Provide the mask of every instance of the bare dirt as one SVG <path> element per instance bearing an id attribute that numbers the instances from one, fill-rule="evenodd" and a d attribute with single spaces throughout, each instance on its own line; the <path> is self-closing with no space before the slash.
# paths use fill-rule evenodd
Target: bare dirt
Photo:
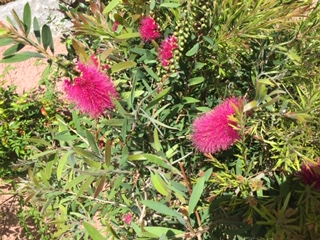
<path id="1" fill-rule="evenodd" d="M 20 209 L 19 201 L 19 197 L 15 194 L 11 184 L 6 182 L 2 179 L 0 179 L 0 240 L 21 240 L 27 239 L 26 233 L 23 227 L 19 223 L 18 217 L 18 213 Z M 26 225 L 29 231 L 36 234 L 36 228 L 34 223 L 29 219 Z"/>

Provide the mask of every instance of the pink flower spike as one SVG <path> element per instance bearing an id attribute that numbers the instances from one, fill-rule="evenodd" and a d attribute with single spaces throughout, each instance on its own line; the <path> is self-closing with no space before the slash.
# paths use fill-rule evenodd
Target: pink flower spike
<path id="1" fill-rule="evenodd" d="M 310 185 L 309 186 L 314 184 L 314 188 L 318 190 L 320 190 L 320 162 L 316 164 L 310 163 L 301 165 L 301 171 L 297 174 L 306 185 Z"/>
<path id="2" fill-rule="evenodd" d="M 123 221 L 127 224 L 129 225 L 130 224 L 133 217 L 132 214 L 128 213 L 123 216 Z"/>
<path id="3" fill-rule="evenodd" d="M 159 27 L 158 25 L 153 18 L 149 17 L 145 17 L 141 20 L 141 24 L 139 30 L 141 37 L 144 41 L 150 41 L 160 37 Z"/>
<path id="4" fill-rule="evenodd" d="M 119 25 L 120 25 L 118 21 L 115 21 L 113 24 L 112 28 L 115 33 L 117 30 Z"/>
<path id="5" fill-rule="evenodd" d="M 168 66 L 169 62 L 170 58 L 171 60 L 173 56 L 173 50 L 174 50 L 178 48 L 178 39 L 174 36 L 169 36 L 162 42 L 160 48 L 159 46 L 158 53 L 159 59 L 161 62 L 163 66 Z"/>
<path id="6" fill-rule="evenodd" d="M 239 98 L 232 97 L 224 100 L 221 104 L 217 106 L 211 111 L 201 116 L 194 121 L 193 125 L 193 129 L 192 140 L 193 144 L 197 150 L 203 153 L 216 153 L 222 150 L 226 150 L 236 142 L 240 137 L 237 131 L 229 125 L 234 123 L 229 120 L 229 116 L 235 114 L 235 110 L 233 104 L 236 106 L 239 106 L 239 102 L 243 99 Z"/>
<path id="7" fill-rule="evenodd" d="M 96 66 L 86 65 L 78 62 L 78 68 L 82 74 L 80 76 L 75 78 L 73 84 L 68 80 L 64 80 L 64 90 L 66 93 L 68 98 L 76 104 L 77 108 L 84 112 L 92 117 L 97 118 L 98 116 L 103 114 L 106 109 L 110 110 L 114 108 L 114 105 L 112 101 L 112 97 L 116 98 L 118 95 L 115 87 L 113 83 L 108 76 L 101 72 L 99 70 Z"/>

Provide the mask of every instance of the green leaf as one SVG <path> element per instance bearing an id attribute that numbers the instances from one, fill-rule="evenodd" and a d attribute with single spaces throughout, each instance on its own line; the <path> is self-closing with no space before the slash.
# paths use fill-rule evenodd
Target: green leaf
<path id="1" fill-rule="evenodd" d="M 1 60 L 0 59 L 0 63 L 10 63 L 21 62 L 29 59 L 34 57 L 37 58 L 44 58 L 44 56 L 42 54 L 34 52 L 23 52 L 21 53 L 12 55 L 5 57 Z"/>
<path id="2" fill-rule="evenodd" d="M 188 83 L 188 87 L 189 86 L 197 85 L 201 83 L 206 79 L 203 77 L 197 77 L 189 79 Z"/>
<path id="3" fill-rule="evenodd" d="M 154 140 L 153 145 L 156 151 L 160 151 L 162 148 L 159 138 L 158 130 L 155 128 L 154 131 Z"/>
<path id="4" fill-rule="evenodd" d="M 95 177 L 93 176 L 89 176 L 83 184 L 81 184 L 81 186 L 79 190 L 76 195 L 78 197 L 82 195 L 85 191 L 89 189 L 91 184 L 95 179 Z"/>
<path id="5" fill-rule="evenodd" d="M 49 26 L 45 24 L 44 26 L 43 24 L 42 30 L 42 34 L 41 32 L 42 38 L 42 44 L 45 50 L 49 47 L 52 53 L 54 53 L 54 46 L 52 34 L 51 30 Z"/>
<path id="6" fill-rule="evenodd" d="M 103 11 L 103 14 L 106 15 L 120 3 L 120 0 L 113 0 L 108 4 L 108 7 L 107 5 Z"/>
<path id="7" fill-rule="evenodd" d="M 34 34 L 37 39 L 38 43 L 41 43 L 41 41 L 40 27 L 39 23 L 36 17 L 34 17 L 33 22 L 33 28 Z"/>
<path id="8" fill-rule="evenodd" d="M 128 160 L 136 161 L 137 160 L 148 160 L 153 163 L 163 168 L 170 170 L 176 174 L 179 174 L 180 176 L 180 171 L 178 170 L 174 167 L 166 162 L 165 159 L 162 158 L 158 156 L 151 154 L 133 154 L 135 155 L 130 155 L 128 156 Z"/>
<path id="9" fill-rule="evenodd" d="M 93 240 L 105 240 L 105 238 L 101 235 L 99 231 L 93 227 L 93 226 L 86 222 L 84 222 L 83 225 L 85 229 L 89 235 Z"/>
<path id="10" fill-rule="evenodd" d="M 78 55 L 80 59 L 80 61 L 84 63 L 90 61 L 91 61 L 90 58 L 83 48 L 82 49 L 81 45 L 78 40 L 74 39 L 72 39 L 72 46 Z"/>
<path id="11" fill-rule="evenodd" d="M 156 80 L 157 82 L 160 81 L 160 80 L 156 73 L 150 68 L 144 65 L 143 68 L 144 66 L 144 68 L 150 76 Z"/>
<path id="12" fill-rule="evenodd" d="M 29 34 L 31 27 L 31 9 L 29 3 L 26 3 L 24 7 L 23 16 L 23 21 L 26 34 L 27 35 Z"/>
<path id="13" fill-rule="evenodd" d="M 115 231 L 108 222 L 105 222 L 105 224 L 110 233 L 117 239 L 121 239 L 120 238 Z"/>
<path id="14" fill-rule="evenodd" d="M 182 4 L 174 3 L 163 3 L 159 5 L 161 6 L 159 7 L 173 8 L 177 8 Z"/>
<path id="15" fill-rule="evenodd" d="M 265 98 L 267 94 L 267 89 L 265 84 L 261 84 L 259 83 L 257 84 L 256 95 L 256 99 L 259 103 L 263 101 Z"/>
<path id="16" fill-rule="evenodd" d="M 154 187 L 159 193 L 165 196 L 168 196 L 169 194 L 168 188 L 167 185 L 160 175 L 156 172 L 153 173 L 151 170 L 151 180 Z"/>
<path id="17" fill-rule="evenodd" d="M 93 135 L 88 130 L 84 131 L 86 132 L 86 137 L 91 148 L 98 156 L 99 154 L 99 150 L 97 146 L 96 142 Z"/>
<path id="18" fill-rule="evenodd" d="M 109 167 L 111 162 L 111 142 L 110 140 L 106 140 L 105 147 L 105 162 L 107 167 Z"/>
<path id="19" fill-rule="evenodd" d="M 92 160 L 88 158 L 84 157 L 83 159 L 86 164 L 92 168 L 96 169 L 100 169 L 101 167 L 101 162 L 100 162 L 93 160 Z M 88 175 L 90 175 L 89 173 Z"/>
<path id="20" fill-rule="evenodd" d="M 73 152 L 74 151 L 68 151 L 68 153 L 67 151 L 59 161 L 57 169 L 57 177 L 58 181 L 60 181 L 63 173 L 64 167 L 69 157 Z"/>
<path id="21" fill-rule="evenodd" d="M 168 94 L 171 88 L 172 87 L 168 87 L 168 88 L 162 90 L 148 105 L 146 109 L 148 109 L 152 107 L 158 103 L 162 98 Z"/>
<path id="22" fill-rule="evenodd" d="M 175 239 L 175 236 L 179 235 L 183 235 L 184 237 L 184 232 L 180 230 L 170 228 L 162 227 L 146 226 L 148 227 L 144 227 L 144 230 L 151 234 L 153 238 L 159 238 L 165 234 L 165 236 L 171 239 Z M 144 235 L 144 232 L 141 233 Z M 146 239 L 151 239 L 149 238 L 148 238 Z M 181 238 L 180 238 L 178 239 L 183 239 Z"/>
<path id="23" fill-rule="evenodd" d="M 111 126 L 122 126 L 124 121 L 124 119 L 104 119 L 100 122 L 104 125 Z"/>
<path id="24" fill-rule="evenodd" d="M 196 43 L 186 54 L 186 56 L 191 56 L 195 55 L 198 51 L 199 47 L 199 43 Z"/>
<path id="25" fill-rule="evenodd" d="M 56 133 L 58 134 L 54 136 L 54 139 L 60 141 L 72 141 L 77 139 L 78 137 L 74 135 L 71 135 L 67 132 L 63 132 L 59 133 Z"/>
<path id="26" fill-rule="evenodd" d="M 67 189 L 69 189 L 74 187 L 81 182 L 83 182 L 87 177 L 88 179 L 88 175 L 83 175 L 85 174 L 81 175 L 75 178 L 71 181 L 67 183 L 64 187 L 65 191 Z"/>
<path id="27" fill-rule="evenodd" d="M 76 128 L 78 134 L 82 136 L 85 136 L 83 129 L 81 127 L 79 119 L 77 112 L 78 111 L 72 110 L 72 121 L 74 124 Z"/>
<path id="28" fill-rule="evenodd" d="M 256 100 L 254 100 L 250 102 L 245 105 L 243 111 L 246 112 L 251 110 L 252 109 L 256 108 L 258 104 Z"/>
<path id="29" fill-rule="evenodd" d="M 100 157 L 92 152 L 89 151 L 78 147 L 74 147 L 73 150 L 78 154 L 85 158 L 90 159 L 92 159 L 99 162 L 102 160 Z"/>
<path id="30" fill-rule="evenodd" d="M 3 46 L 5 46 L 13 43 L 13 40 L 10 38 L 0 38 L 0 47 Z"/>
<path id="31" fill-rule="evenodd" d="M 5 57 L 9 57 L 14 54 L 16 53 L 25 47 L 25 45 L 20 43 L 16 44 L 5 50 L 7 51 L 4 51 L 3 56 Z"/>
<path id="32" fill-rule="evenodd" d="M 136 62 L 132 61 L 128 61 L 124 62 L 121 62 L 116 64 L 111 67 L 112 74 L 113 73 L 117 72 L 130 68 L 135 67 L 137 65 Z"/>
<path id="33" fill-rule="evenodd" d="M 179 219 L 177 220 L 181 219 L 184 224 L 185 222 L 182 216 L 178 211 L 174 210 L 159 202 L 157 202 L 150 200 L 143 200 L 140 202 L 149 208 L 157 212 L 158 213 L 163 214 L 167 216 L 177 217 Z"/>
<path id="34" fill-rule="evenodd" d="M 105 176 L 101 177 L 96 183 L 96 189 L 94 193 L 94 198 L 98 197 L 98 196 L 103 189 L 105 184 L 106 178 Z"/>
<path id="35" fill-rule="evenodd" d="M 188 207 L 189 215 L 191 215 L 194 211 L 200 199 L 204 189 L 205 178 L 203 175 L 194 187 L 193 186 L 192 194 L 189 201 L 189 209 Z"/>
<path id="36" fill-rule="evenodd" d="M 185 103 L 183 104 L 188 104 L 200 102 L 199 100 L 192 97 L 185 97 L 181 100 Z"/>
<path id="37" fill-rule="evenodd" d="M 205 36 L 203 36 L 204 41 L 205 40 L 217 50 L 218 50 L 218 47 L 212 38 Z"/>
<path id="38" fill-rule="evenodd" d="M 118 39 L 121 40 L 127 39 L 140 37 L 140 33 L 139 32 L 136 32 L 132 33 L 125 33 L 115 37 Z"/>
<path id="39" fill-rule="evenodd" d="M 51 145 L 51 143 L 47 141 L 43 140 L 45 139 L 31 138 L 27 138 L 29 139 L 25 139 L 26 141 L 34 143 L 43 145 L 48 146 L 50 147 Z"/>

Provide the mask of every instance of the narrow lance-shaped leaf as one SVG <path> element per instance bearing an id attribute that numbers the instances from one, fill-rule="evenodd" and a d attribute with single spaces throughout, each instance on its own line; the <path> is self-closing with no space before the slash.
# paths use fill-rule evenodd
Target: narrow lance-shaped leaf
<path id="1" fill-rule="evenodd" d="M 111 160 L 111 142 L 110 140 L 106 140 L 105 147 L 105 162 L 108 168 L 110 166 Z"/>
<path id="2" fill-rule="evenodd" d="M 103 189 L 105 183 L 106 177 L 104 176 L 98 181 L 97 181 L 96 185 L 96 189 L 94 193 L 94 198 L 96 198 L 100 193 Z"/>
<path id="3" fill-rule="evenodd" d="M 124 62 L 121 62 L 116 64 L 111 67 L 112 74 L 113 73 L 118 72 L 126 69 L 131 68 L 136 66 L 136 63 L 132 61 L 128 61 Z"/>
<path id="4" fill-rule="evenodd" d="M 25 45 L 20 43 L 16 44 L 15 44 L 7 49 L 3 52 L 3 56 L 5 57 L 16 54 L 18 52 L 25 47 Z"/>
<path id="5" fill-rule="evenodd" d="M 85 133 L 86 131 L 86 137 L 91 148 L 95 153 L 99 155 L 99 150 L 97 146 L 96 142 L 93 135 L 92 135 L 90 131 L 86 130 Z"/>
<path id="6" fill-rule="evenodd" d="M 10 63 L 21 62 L 29 59 L 34 57 L 39 58 L 44 58 L 44 56 L 42 54 L 34 52 L 24 52 L 17 54 L 8 56 L 0 60 L 0 63 Z"/>
<path id="7" fill-rule="evenodd" d="M 204 184 L 210 177 L 212 173 L 212 169 L 208 169 L 210 170 L 207 170 L 194 187 L 189 201 L 189 215 L 191 215 L 196 207 L 200 199 L 204 189 Z"/>
<path id="8" fill-rule="evenodd" d="M 23 16 L 24 30 L 25 28 L 26 35 L 28 35 L 30 31 L 31 27 L 31 9 L 29 3 L 26 3 L 25 8 L 24 6 Z"/>
<path id="9" fill-rule="evenodd" d="M 42 43 L 45 50 L 49 47 L 52 53 L 54 53 L 54 46 L 52 34 L 51 30 L 49 26 L 45 24 L 42 28 Z"/>
<path id="10" fill-rule="evenodd" d="M 152 183 L 157 191 L 161 194 L 165 196 L 168 196 L 169 194 L 168 187 L 167 185 L 160 175 L 156 172 L 153 173 L 151 170 L 150 175 L 151 173 L 151 179 Z"/>
<path id="11" fill-rule="evenodd" d="M 89 235 L 93 240 L 105 240 L 105 239 L 98 230 L 93 227 L 93 226 L 88 223 L 84 222 L 83 225 L 85 229 Z"/>
<path id="12" fill-rule="evenodd" d="M 120 0 L 112 0 L 104 10 L 103 9 L 103 14 L 105 15 L 107 14 L 113 9 L 120 3 Z"/>
<path id="13" fill-rule="evenodd" d="M 38 43 L 41 43 L 41 39 L 40 26 L 38 21 L 36 17 L 34 17 L 33 22 L 33 28 L 34 34 L 37 39 Z"/>

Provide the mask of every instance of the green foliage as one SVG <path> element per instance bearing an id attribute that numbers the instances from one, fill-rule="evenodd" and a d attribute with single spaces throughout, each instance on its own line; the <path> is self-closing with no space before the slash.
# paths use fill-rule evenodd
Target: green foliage
<path id="1" fill-rule="evenodd" d="M 69 119 L 58 114 L 51 118 L 46 134 L 28 137 L 33 154 L 19 164 L 28 170 L 28 176 L 20 182 L 19 192 L 37 209 L 47 224 L 56 226 L 52 238 L 69 239 L 240 239 L 248 238 L 285 239 L 318 239 L 320 235 L 319 212 L 320 193 L 315 187 L 306 185 L 297 174 L 302 164 L 315 163 L 320 154 L 319 141 L 319 60 L 318 51 L 320 47 L 319 30 L 320 5 L 311 6 L 311 1 L 233 1 L 229 0 L 164 2 L 150 1 L 120 1 L 114 0 L 105 5 L 92 2 L 79 8 L 67 11 L 66 15 L 74 24 L 70 37 L 67 41 L 68 55 L 57 58 L 47 53 L 47 48 L 54 52 L 50 30 L 45 24 L 40 31 L 36 21 L 34 34 L 39 37 L 39 44 L 32 44 L 62 70 L 61 74 L 72 78 L 77 73 L 71 66 L 74 59 L 92 63 L 90 56 L 93 52 L 98 56 L 100 64 L 108 64 L 112 67 L 106 71 L 116 83 L 120 97 L 114 100 L 116 109 L 97 119 L 93 120 L 74 110 Z M 200 114 L 207 112 L 229 96 L 243 97 L 244 102 L 235 109 L 235 115 L 230 117 L 240 136 L 234 147 L 214 155 L 197 153 L 191 143 L 191 124 Z M 28 33 L 30 22 L 29 11 L 26 5 L 24 18 L 13 31 L 1 34 L 0 44 L 14 44 L 3 58 L 8 62 L 26 42 L 16 37 Z M 161 38 L 148 42 L 142 41 L 139 34 L 140 21 L 143 15 L 152 16 L 160 26 Z M 178 37 L 178 45 L 168 66 L 162 66 L 158 56 L 158 49 L 162 40 L 171 35 Z M 113 24 L 117 21 L 119 25 L 115 31 Z"/>

